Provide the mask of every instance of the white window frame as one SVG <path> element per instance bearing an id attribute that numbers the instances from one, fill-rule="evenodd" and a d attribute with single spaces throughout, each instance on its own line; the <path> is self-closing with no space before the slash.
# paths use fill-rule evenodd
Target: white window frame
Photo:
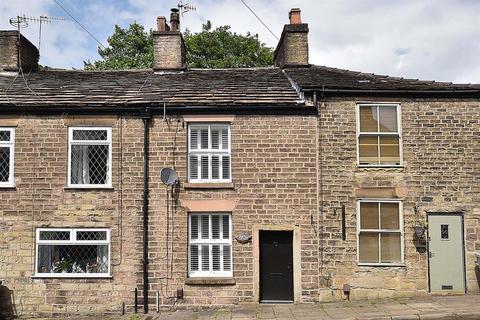
<path id="1" fill-rule="evenodd" d="M 357 234 L 357 264 L 360 266 L 405 266 L 404 257 L 404 228 L 403 205 L 403 201 L 394 199 L 359 199 L 356 204 Z M 400 251 L 401 260 L 400 262 L 390 263 L 384 263 L 380 262 L 376 263 L 370 262 L 360 262 L 360 244 L 359 240 L 361 232 L 389 233 L 400 233 L 400 245 L 401 253 Z M 398 203 L 399 207 L 399 229 L 361 229 L 361 223 L 360 204 L 363 203 Z M 379 257 L 381 257 L 381 249 L 380 236 L 379 239 Z M 381 221 L 379 216 L 379 223 Z"/>
<path id="2" fill-rule="evenodd" d="M 98 278 L 111 277 L 111 246 L 110 229 L 106 228 L 37 228 L 36 231 L 35 265 L 35 270 L 34 277 L 47 278 Z M 38 263 L 39 245 L 104 245 L 108 243 L 108 272 L 104 273 L 38 273 Z M 70 232 L 70 240 L 40 240 L 40 233 L 43 231 L 57 231 Z M 106 232 L 106 240 L 76 240 L 77 231 L 95 231 Z"/>
<path id="3" fill-rule="evenodd" d="M 68 177 L 67 186 L 77 188 L 112 188 L 112 127 L 80 126 L 76 127 L 68 127 Z M 72 145 L 108 145 L 109 147 L 108 163 L 107 164 L 107 183 L 103 184 L 71 184 L 71 153 Z M 107 140 L 89 140 L 73 141 L 73 130 L 81 130 L 85 131 L 90 130 L 107 130 Z"/>
<path id="4" fill-rule="evenodd" d="M 232 182 L 232 168 L 231 145 L 231 127 L 230 123 L 190 123 L 188 126 L 188 156 L 187 160 L 188 172 L 188 181 L 192 183 L 228 183 Z M 212 179 L 212 158 L 215 154 L 220 157 L 225 156 L 229 156 L 230 161 L 229 168 L 229 179 Z M 228 149 L 212 149 L 211 132 L 211 128 L 218 128 L 222 129 L 227 128 L 228 132 Z M 200 136 L 198 140 L 197 149 L 191 149 L 191 129 L 202 129 L 208 128 L 208 149 L 200 149 Z M 190 176 L 190 155 L 198 155 L 198 163 L 197 167 L 198 171 L 198 179 L 191 179 Z M 209 156 L 209 179 L 201 179 L 201 156 Z M 223 171 L 222 166 L 219 171 Z M 223 173 L 221 173 L 222 177 Z"/>
<path id="5" fill-rule="evenodd" d="M 233 264 L 232 225 L 232 214 L 228 212 L 210 212 L 208 213 L 189 213 L 188 216 L 188 275 L 190 278 L 201 277 L 233 277 Z M 229 239 L 212 239 L 212 219 L 211 217 L 217 215 L 221 216 L 225 215 L 229 215 Z M 198 228 L 199 239 L 192 240 L 191 235 L 191 216 L 209 216 L 209 239 L 202 239 L 201 236 L 202 231 L 201 228 L 201 223 L 199 223 L 199 230 Z M 221 245 L 220 253 L 221 259 L 220 258 L 221 271 L 212 271 L 212 245 Z M 209 245 L 209 271 L 201 271 L 201 245 Z M 199 247 L 198 261 L 199 269 L 198 271 L 191 271 L 191 255 L 190 246 L 192 245 L 198 245 Z M 223 271 L 223 245 L 230 245 L 230 260 L 231 266 L 230 271 Z M 223 238 L 223 224 L 220 223 L 221 233 Z"/>
<path id="6" fill-rule="evenodd" d="M 4 182 L 0 182 L 0 188 L 5 187 L 13 187 L 14 185 L 14 164 L 15 142 L 15 128 L 10 128 L 2 127 L 1 126 L 0 131 L 3 131 L 10 132 L 10 141 L 0 141 L 0 147 L 8 147 L 10 151 L 9 172 L 9 177 L 8 181 Z"/>
<path id="7" fill-rule="evenodd" d="M 357 161 L 357 167 L 404 167 L 403 156 L 402 130 L 401 111 L 401 105 L 398 103 L 356 103 L 356 127 Z M 399 152 L 400 164 L 382 164 L 378 163 L 374 164 L 360 164 L 360 145 L 359 140 L 360 136 L 398 136 L 399 140 Z M 397 115 L 397 132 L 380 132 L 377 128 L 378 132 L 360 132 L 360 107 L 396 107 Z M 380 148 L 378 148 L 377 154 L 378 158 L 378 162 L 380 162 Z"/>

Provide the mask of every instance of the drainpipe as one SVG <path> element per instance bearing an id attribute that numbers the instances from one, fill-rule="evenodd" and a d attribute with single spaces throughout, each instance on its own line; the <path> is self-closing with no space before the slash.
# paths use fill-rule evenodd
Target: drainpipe
<path id="1" fill-rule="evenodd" d="M 143 165 L 144 177 L 143 200 L 143 304 L 144 314 L 148 313 L 148 289 L 149 285 L 148 276 L 148 215 L 149 193 L 149 186 L 148 182 L 149 176 L 149 126 L 151 115 L 149 108 L 147 107 L 140 115 L 143 121 L 144 127 L 144 154 Z"/>

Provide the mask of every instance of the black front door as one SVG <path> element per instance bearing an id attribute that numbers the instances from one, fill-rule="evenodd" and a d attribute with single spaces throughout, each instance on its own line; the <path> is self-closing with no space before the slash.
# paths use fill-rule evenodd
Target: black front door
<path id="1" fill-rule="evenodd" d="M 293 238 L 293 231 L 260 231 L 260 298 L 261 302 L 288 301 L 293 302 L 293 248 L 292 244 Z"/>

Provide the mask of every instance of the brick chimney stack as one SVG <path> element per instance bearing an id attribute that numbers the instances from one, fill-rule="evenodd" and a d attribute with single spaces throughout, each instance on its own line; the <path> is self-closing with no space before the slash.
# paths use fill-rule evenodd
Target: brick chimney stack
<path id="1" fill-rule="evenodd" d="M 26 72 L 34 71 L 38 70 L 39 52 L 37 48 L 27 39 L 22 35 L 19 36 L 19 32 L 15 30 L 0 30 L 0 71 L 19 71 L 21 66 L 23 71 Z"/>
<path id="2" fill-rule="evenodd" d="M 292 8 L 289 13 L 290 24 L 301 24 L 301 10 L 298 8 Z"/>
<path id="3" fill-rule="evenodd" d="M 289 13 L 289 23 L 284 26 L 280 40 L 274 53 L 275 66 L 282 68 L 291 67 L 306 67 L 310 66 L 309 62 L 308 43 L 308 24 L 302 23 L 301 16 L 301 10 L 298 8 L 292 8 Z"/>
<path id="4" fill-rule="evenodd" d="M 186 69 L 186 50 L 183 37 L 180 31 L 180 19 L 178 9 L 174 8 L 171 9 L 170 26 L 168 25 L 165 17 L 161 16 L 157 18 L 157 31 L 153 31 L 154 51 L 154 70 L 163 71 L 178 71 Z"/>

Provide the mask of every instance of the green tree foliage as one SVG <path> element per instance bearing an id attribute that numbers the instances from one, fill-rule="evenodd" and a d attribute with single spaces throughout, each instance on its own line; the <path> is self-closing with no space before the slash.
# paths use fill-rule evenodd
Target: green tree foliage
<path id="1" fill-rule="evenodd" d="M 252 67 L 269 66 L 273 64 L 273 50 L 259 41 L 257 34 L 253 35 L 249 33 L 243 35 L 231 32 L 230 27 L 226 25 L 213 29 L 210 20 L 202 26 L 202 31 L 194 34 L 188 30 L 183 34 L 187 51 L 187 63 L 189 68 L 229 68 Z M 126 30 L 116 25 L 114 34 L 108 38 L 109 46 L 105 49 L 99 48 L 98 51 L 102 59 L 94 62 L 84 62 L 85 70 L 94 70 L 135 69 L 151 68 L 153 64 L 153 38 L 152 31 L 145 31 L 144 27 L 134 22 Z"/>
<path id="2" fill-rule="evenodd" d="M 130 69 L 139 69 L 152 68 L 153 64 L 153 36 L 151 30 L 147 32 L 142 25 L 135 22 L 128 27 L 124 29 L 116 25 L 115 30 L 112 36 L 108 38 L 108 47 L 104 48 L 99 47 L 98 52 L 102 59 L 92 63 L 89 61 L 83 63 L 86 70 L 107 70 Z"/>
<path id="3" fill-rule="evenodd" d="M 191 33 L 188 29 L 184 34 L 184 38 L 187 51 L 187 62 L 189 67 L 194 68 L 230 68 L 251 67 L 268 66 L 273 64 L 273 50 L 259 41 L 257 34 L 253 35 L 249 33 L 245 35 L 230 32 L 230 26 L 225 25 L 212 30 L 211 22 L 207 21 L 202 27 L 202 31 L 198 33 Z"/>

